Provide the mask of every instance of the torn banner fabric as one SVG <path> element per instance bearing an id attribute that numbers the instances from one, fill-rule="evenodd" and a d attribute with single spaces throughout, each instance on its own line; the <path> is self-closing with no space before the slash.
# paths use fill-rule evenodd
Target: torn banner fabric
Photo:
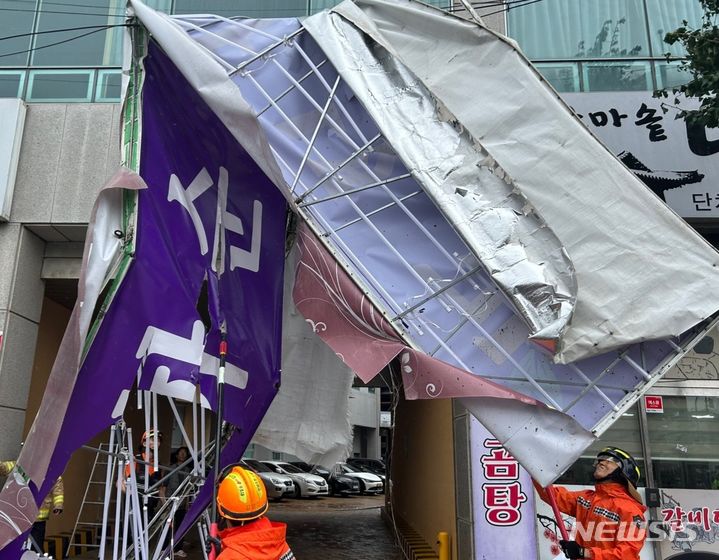
<path id="1" fill-rule="evenodd" d="M 17 463 L 30 475 L 24 483 L 32 489 L 36 502 L 42 499 L 63 469 L 73 452 L 121 416 L 129 390 L 134 386 L 191 401 L 199 384 L 206 405 L 215 407 L 220 323 L 226 326 L 228 344 L 224 418 L 242 427 L 245 446 L 276 392 L 279 383 L 283 272 L 285 237 L 286 206 L 285 199 L 159 49 L 150 44 L 143 90 L 140 176 L 148 186 L 131 199 L 136 203 L 136 219 L 118 236 L 134 240 L 134 252 L 111 302 L 99 316 L 101 321 L 71 389 L 61 394 L 51 390 L 55 382 L 55 370 L 42 406 L 49 403 L 66 413 L 58 419 L 56 414 L 41 415 L 37 418 Z M 7 487 L 0 497 L 0 548 L 30 527 L 33 517 L 26 515 L 21 524 L 7 521 L 9 498 Z M 48 423 L 60 425 L 54 438 L 45 439 Z M 85 303 L 79 300 L 76 313 Z"/>
<path id="2" fill-rule="evenodd" d="M 371 303 L 306 226 L 299 226 L 297 239 L 300 254 L 293 297 L 298 310 L 307 318 L 314 330 L 361 379 L 368 382 L 395 357 L 399 356 L 404 392 L 406 399 L 462 398 L 464 404 L 480 421 L 487 422 L 493 432 L 520 461 L 532 466 L 534 476 L 546 485 L 557 472 L 562 472 L 576 460 L 576 451 L 589 445 L 594 437 L 570 417 L 547 407 L 535 400 L 431 357 L 406 345 L 397 335 L 383 316 Z M 537 438 L 537 431 L 551 425 L 553 434 L 562 430 L 564 438 Z"/>

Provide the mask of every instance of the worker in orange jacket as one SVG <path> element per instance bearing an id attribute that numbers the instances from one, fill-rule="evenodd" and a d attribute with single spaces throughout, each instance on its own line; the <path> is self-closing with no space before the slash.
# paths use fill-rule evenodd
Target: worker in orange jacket
<path id="1" fill-rule="evenodd" d="M 583 558 L 599 560 L 637 560 L 646 538 L 644 513 L 646 509 L 636 488 L 640 475 L 638 465 L 631 455 L 617 447 L 608 447 L 600 451 L 594 462 L 595 490 L 571 491 L 561 487 L 555 487 L 555 497 L 560 511 L 576 518 L 576 540 L 560 540 L 560 545 L 566 557 L 573 560 Z M 536 490 L 545 502 L 550 503 L 546 490 L 534 482 Z"/>
<path id="2" fill-rule="evenodd" d="M 46 523 L 49 518 L 51 512 L 56 515 L 62 514 L 64 504 L 64 487 L 62 477 L 58 477 L 50 492 L 44 499 L 38 510 L 38 515 L 31 529 L 31 537 L 42 551 L 44 545 L 44 541 L 46 528 Z M 2 461 L 0 464 L 0 477 L 8 476 L 15 467 L 17 461 Z"/>
<path id="3" fill-rule="evenodd" d="M 216 560 L 294 560 L 295 556 L 286 542 L 286 524 L 270 521 L 265 515 L 268 509 L 268 501 L 265 487 L 262 481 L 254 472 L 236 465 L 228 469 L 229 473 L 223 477 L 219 485 L 217 495 L 217 504 L 218 512 L 225 521 L 227 528 L 220 532 L 222 550 Z"/>

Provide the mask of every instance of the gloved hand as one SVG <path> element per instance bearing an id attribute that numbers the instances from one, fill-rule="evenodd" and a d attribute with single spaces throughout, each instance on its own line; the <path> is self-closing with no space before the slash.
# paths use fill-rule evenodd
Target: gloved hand
<path id="1" fill-rule="evenodd" d="M 214 546 L 217 555 L 221 552 L 222 548 L 221 540 L 219 538 L 208 535 L 206 545 L 206 552 L 209 554 Z"/>
<path id="2" fill-rule="evenodd" d="M 61 508 L 57 508 L 53 509 L 53 514 L 58 515 L 62 513 L 63 511 L 63 509 Z"/>
<path id="3" fill-rule="evenodd" d="M 566 557 L 571 560 L 579 559 L 584 558 L 584 548 L 582 547 L 575 541 L 560 540 L 559 544 Z"/>

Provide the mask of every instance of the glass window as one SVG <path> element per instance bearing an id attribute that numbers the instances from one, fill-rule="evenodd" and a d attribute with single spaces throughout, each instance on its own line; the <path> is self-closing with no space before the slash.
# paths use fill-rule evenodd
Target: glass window
<path id="1" fill-rule="evenodd" d="M 719 485 L 719 398 L 706 396 L 692 397 L 668 397 L 663 397 L 664 413 L 648 414 L 648 429 L 657 486 L 665 488 L 712 488 Z"/>
<path id="2" fill-rule="evenodd" d="M 269 18 L 298 17 L 307 15 L 308 5 L 308 0 L 249 0 L 239 3 L 235 0 L 176 0 L 174 10 L 175 14 L 214 14 L 227 17 L 238 16 L 243 16 L 251 18 Z"/>
<path id="3" fill-rule="evenodd" d="M 27 100 L 32 101 L 54 102 L 65 101 L 91 101 L 94 71 L 88 70 L 69 70 L 65 71 L 53 70 L 34 70 L 30 72 Z"/>
<path id="4" fill-rule="evenodd" d="M 310 14 L 314 14 L 326 9 L 332 8 L 341 2 L 343 0 L 310 0 Z"/>
<path id="5" fill-rule="evenodd" d="M 107 70 L 102 70 L 98 72 L 97 86 L 95 96 L 95 100 L 101 102 L 106 102 L 119 101 L 121 97 L 121 86 L 122 76 L 121 71 Z"/>
<path id="6" fill-rule="evenodd" d="M 580 92 L 580 87 L 579 72 L 577 64 L 569 63 L 537 63 L 535 66 L 548 82 L 559 92 Z"/>
<path id="7" fill-rule="evenodd" d="M 0 71 L 0 97 L 4 98 L 13 97 L 22 97 L 22 90 L 24 83 L 25 75 L 25 71 Z"/>
<path id="8" fill-rule="evenodd" d="M 6 37 L 27 34 L 26 36 L 3 40 L 0 44 L 0 66 L 26 66 L 32 39 L 31 35 L 34 17 L 35 2 L 19 2 L 11 0 L 0 0 L 0 37 Z"/>
<path id="9" fill-rule="evenodd" d="M 36 66 L 120 66 L 122 62 L 122 46 L 124 27 L 116 27 L 104 30 L 101 26 L 124 24 L 124 2 L 117 0 L 75 0 L 71 7 L 64 9 L 60 4 L 44 4 L 38 18 L 37 30 L 41 32 L 61 29 L 98 26 L 97 29 L 85 29 L 37 35 L 31 63 Z"/>
<path id="10" fill-rule="evenodd" d="M 510 36 L 516 39 L 523 50 L 530 59 L 607 58 L 649 55 L 648 37 L 642 0 L 545 0 L 510 9 L 507 14 L 507 23 Z"/>
<path id="11" fill-rule="evenodd" d="M 583 63 L 583 69 L 584 91 L 644 91 L 653 89 L 649 62 L 591 62 Z"/>
<path id="12" fill-rule="evenodd" d="M 652 0 L 651 7 L 648 11 L 652 54 L 656 57 L 661 57 L 669 52 L 674 56 L 684 56 L 685 50 L 677 44 L 671 46 L 663 42 L 665 35 L 683 25 L 683 20 L 687 21 L 690 27 L 696 28 L 700 25 L 703 12 L 699 0 Z"/>
<path id="13" fill-rule="evenodd" d="M 689 72 L 681 71 L 679 62 L 663 63 L 656 62 L 655 65 L 655 69 L 658 89 L 670 88 L 685 84 L 691 79 Z"/>

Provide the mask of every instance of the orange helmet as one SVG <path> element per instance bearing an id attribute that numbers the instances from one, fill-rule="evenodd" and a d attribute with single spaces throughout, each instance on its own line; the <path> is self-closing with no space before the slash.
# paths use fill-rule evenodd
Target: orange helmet
<path id="1" fill-rule="evenodd" d="M 268 508 L 268 502 L 265 487 L 258 475 L 251 471 L 235 465 L 225 477 L 220 482 L 217 493 L 217 502 L 218 512 L 225 518 L 236 521 L 250 521 L 258 518 L 265 514 Z"/>

